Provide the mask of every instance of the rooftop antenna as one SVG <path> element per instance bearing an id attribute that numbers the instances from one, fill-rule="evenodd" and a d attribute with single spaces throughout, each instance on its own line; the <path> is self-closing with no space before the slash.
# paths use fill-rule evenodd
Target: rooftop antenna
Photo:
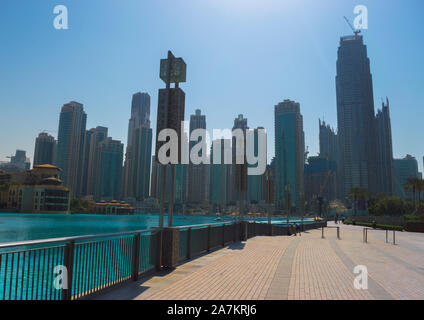
<path id="1" fill-rule="evenodd" d="M 358 29 L 355 29 L 349 20 L 345 15 L 344 18 L 354 33 L 356 37 L 360 32 L 362 31 Z"/>

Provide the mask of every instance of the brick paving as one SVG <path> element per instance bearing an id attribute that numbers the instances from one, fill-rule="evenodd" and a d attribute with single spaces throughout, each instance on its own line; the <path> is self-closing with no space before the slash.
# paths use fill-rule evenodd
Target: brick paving
<path id="1" fill-rule="evenodd" d="M 410 233 L 397 233 L 397 246 L 385 242 L 385 231 L 371 231 L 368 235 L 368 243 L 362 243 L 362 227 L 340 225 L 341 231 L 341 240 L 337 239 L 335 229 L 325 229 L 325 238 L 321 239 L 321 230 L 311 230 L 298 236 L 255 237 L 243 243 L 235 244 L 189 261 L 168 272 L 163 271 L 140 281 L 128 284 L 97 297 L 99 299 L 130 299 L 221 300 L 259 300 L 263 299 L 284 300 L 366 299 L 424 299 L 424 234 Z M 352 269 L 357 265 L 365 265 L 368 271 L 368 289 L 356 290 L 353 284 L 355 276 Z"/>

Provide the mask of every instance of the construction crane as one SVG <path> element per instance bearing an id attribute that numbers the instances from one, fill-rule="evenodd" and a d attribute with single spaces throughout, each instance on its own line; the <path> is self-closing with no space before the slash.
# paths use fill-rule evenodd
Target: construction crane
<path id="1" fill-rule="evenodd" d="M 358 29 L 355 29 L 349 20 L 345 15 L 344 18 L 354 33 L 356 37 L 360 32 L 362 31 Z"/>

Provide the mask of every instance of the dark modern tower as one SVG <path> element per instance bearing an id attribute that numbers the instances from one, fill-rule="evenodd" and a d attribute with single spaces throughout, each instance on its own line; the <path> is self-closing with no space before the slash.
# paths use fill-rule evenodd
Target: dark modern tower
<path id="1" fill-rule="evenodd" d="M 151 99 L 149 93 L 143 93 L 139 92 L 134 94 L 132 98 L 131 109 L 131 117 L 129 121 L 128 132 L 128 137 L 127 146 L 130 147 L 132 142 L 133 131 L 137 128 L 141 126 L 145 127 L 150 128 L 150 103 Z"/>
<path id="2" fill-rule="evenodd" d="M 247 166 L 246 157 L 243 164 L 236 164 L 236 156 L 237 146 L 236 137 L 232 137 L 232 155 L 231 178 L 231 184 L 232 184 L 230 196 L 231 203 L 236 203 L 241 200 L 247 200 Z M 234 124 L 232 130 L 241 129 L 243 133 L 244 137 L 244 154 L 246 154 L 246 132 L 249 128 L 247 124 L 247 119 L 240 113 L 237 118 L 234 119 Z"/>
<path id="3" fill-rule="evenodd" d="M 336 85 L 337 104 L 339 156 L 338 166 L 340 179 L 340 187 L 343 198 L 347 195 L 352 187 L 361 187 L 375 192 L 377 183 L 376 137 L 374 123 L 374 110 L 372 76 L 370 72 L 370 61 L 367 55 L 367 49 L 363 42 L 362 36 L 354 35 L 341 37 L 338 51 Z"/>
<path id="4" fill-rule="evenodd" d="M 57 165 L 61 170 L 61 178 L 65 186 L 69 187 L 72 195 L 78 195 L 79 193 L 82 177 L 83 150 L 87 116 L 83 108 L 82 104 L 75 102 L 71 102 L 62 106 L 60 115 L 58 135 L 57 158 Z"/>
<path id="5" fill-rule="evenodd" d="M 139 93 L 133 94 L 131 109 L 131 119 L 129 120 L 128 135 L 122 187 L 122 193 L 124 198 L 131 197 L 141 201 L 149 197 L 150 172 L 151 166 L 152 142 L 152 130 L 150 127 L 150 97 L 148 93 Z"/>
<path id="6" fill-rule="evenodd" d="M 337 153 L 338 146 L 337 143 L 337 135 L 334 130 L 331 126 L 324 121 L 319 120 L 319 136 L 320 152 L 320 156 L 327 159 L 331 161 L 337 161 L 338 154 Z"/>
<path id="7" fill-rule="evenodd" d="M 305 148 L 304 143 L 303 118 L 300 112 L 300 104 L 294 101 L 289 100 L 285 100 L 275 106 L 275 149 L 276 155 L 275 159 L 276 169 L 275 173 L 276 193 L 275 199 L 277 207 L 281 209 L 287 209 L 289 206 L 291 211 L 295 205 L 297 211 L 301 211 L 304 204 L 304 154 Z"/>
<path id="8" fill-rule="evenodd" d="M 47 133 L 43 132 L 38 135 L 36 139 L 35 146 L 33 165 L 37 165 L 48 164 L 54 165 L 56 156 L 56 142 L 55 138 Z"/>
<path id="9" fill-rule="evenodd" d="M 188 202 L 194 204 L 199 204 L 203 202 L 206 198 L 206 164 L 192 164 L 190 160 L 188 175 Z M 189 128 L 190 134 L 197 129 L 206 129 L 206 119 L 205 115 L 202 115 L 200 109 L 195 110 L 195 114 L 190 116 L 190 126 Z M 200 141 L 190 141 L 190 153 L 193 146 L 197 144 Z"/>
<path id="10" fill-rule="evenodd" d="M 377 147 L 377 191 L 380 193 L 384 193 L 388 195 L 394 195 L 394 168 L 393 159 L 392 142 L 391 125 L 389 105 L 389 101 L 386 97 L 386 104 L 382 103 L 382 109 L 377 111 L 375 122 Z"/>
<path id="11" fill-rule="evenodd" d="M 248 185 L 247 188 L 247 198 L 248 202 L 253 203 L 258 203 L 262 200 L 265 200 L 264 196 L 265 196 L 263 191 L 265 186 L 264 187 L 265 178 L 264 174 L 262 175 L 248 175 L 247 178 Z M 254 144 L 254 155 L 259 157 L 259 130 L 264 130 L 264 127 L 258 127 L 253 130 Z M 248 165 L 248 167 L 255 167 L 255 165 Z M 266 164 L 266 159 L 265 162 Z"/>

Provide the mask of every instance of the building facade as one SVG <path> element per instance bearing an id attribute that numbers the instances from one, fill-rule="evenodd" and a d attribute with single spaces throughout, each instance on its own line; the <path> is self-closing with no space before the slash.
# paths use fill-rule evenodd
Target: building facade
<path id="1" fill-rule="evenodd" d="M 150 118 L 150 105 L 151 99 L 149 94 L 138 92 L 133 95 L 131 106 L 131 116 L 128 127 L 128 135 L 123 175 L 122 190 L 122 194 L 124 198 L 134 198 L 141 201 L 149 197 L 150 171 L 151 167 L 152 143 L 152 132 Z"/>
<path id="2" fill-rule="evenodd" d="M 418 163 L 415 157 L 408 154 L 404 158 L 400 159 L 394 159 L 394 165 L 395 195 L 402 198 L 408 198 L 412 200 L 413 194 L 411 190 L 405 190 L 404 185 L 409 178 L 420 178 L 421 176 L 418 170 Z"/>
<path id="3" fill-rule="evenodd" d="M 370 70 L 370 61 L 367 55 L 367 49 L 363 42 L 362 36 L 358 35 L 341 37 L 338 51 L 336 84 L 337 106 L 339 156 L 338 167 L 342 197 L 345 198 L 353 187 L 360 187 L 373 192 L 377 191 L 377 168 L 375 123 L 374 118 L 374 107 L 372 77 Z"/>
<path id="4" fill-rule="evenodd" d="M 83 151 L 82 174 L 81 187 L 80 191 L 80 195 L 86 197 L 94 197 L 95 185 L 99 172 L 99 150 L 100 148 L 99 143 L 106 139 L 108 135 L 108 128 L 100 126 L 96 127 L 86 131 L 85 134 Z"/>
<path id="5" fill-rule="evenodd" d="M 77 102 L 71 102 L 64 105 L 61 110 L 59 122 L 57 153 L 57 165 L 61 170 L 61 178 L 65 186 L 69 188 L 73 196 L 79 196 L 80 187 L 82 182 L 83 156 L 84 139 L 85 135 L 87 116 L 83 109 L 83 105 Z"/>
<path id="6" fill-rule="evenodd" d="M 377 111 L 375 122 L 377 147 L 377 192 L 386 194 L 390 196 L 394 195 L 394 170 L 393 155 L 392 140 L 391 125 L 389 105 L 389 101 L 386 97 L 386 104 L 382 103 L 382 109 Z"/>
<path id="7" fill-rule="evenodd" d="M 289 100 L 285 100 L 275 106 L 275 150 L 276 154 L 275 159 L 275 170 L 276 196 L 275 200 L 278 208 L 281 209 L 300 212 L 304 206 L 304 158 L 305 148 L 303 126 L 303 118 L 300 112 L 300 103 Z"/>
<path id="8" fill-rule="evenodd" d="M 99 142 L 98 160 L 97 164 L 98 170 L 95 181 L 94 196 L 95 200 L 119 200 L 121 196 L 122 169 L 123 157 L 123 144 L 117 140 L 113 140 L 109 137 Z"/>
<path id="9" fill-rule="evenodd" d="M 206 164 L 194 164 L 190 161 L 188 172 L 188 203 L 193 204 L 199 204 L 205 201 L 206 197 Z M 206 129 L 206 119 L 205 115 L 202 115 L 200 109 L 195 110 L 195 114 L 190 116 L 190 125 L 189 129 L 190 135 L 194 130 L 199 129 Z M 198 141 L 190 141 L 189 146 L 190 153 L 191 153 L 192 147 L 198 143 L 201 139 L 200 137 Z M 202 156 L 200 152 L 198 156 Z"/>
<path id="10" fill-rule="evenodd" d="M 47 133 L 43 132 L 38 135 L 36 139 L 35 146 L 33 165 L 49 164 L 54 165 L 56 161 L 56 154 L 57 144 L 55 138 Z"/>

